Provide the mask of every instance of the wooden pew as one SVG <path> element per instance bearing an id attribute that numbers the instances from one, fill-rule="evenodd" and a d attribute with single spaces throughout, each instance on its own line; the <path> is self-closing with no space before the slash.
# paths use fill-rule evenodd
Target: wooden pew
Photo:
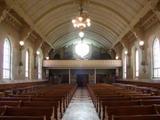
<path id="1" fill-rule="evenodd" d="M 53 114 L 56 120 L 57 119 L 59 118 L 59 114 L 57 113 L 60 113 L 60 110 L 58 110 L 58 106 L 57 102 L 51 101 L 46 101 L 48 102 L 44 101 L 0 101 L 0 106 L 10 106 L 14 107 L 12 106 L 19 107 L 52 107 L 53 109 Z"/>
<path id="2" fill-rule="evenodd" d="M 123 116 L 113 116 L 113 119 L 111 120 L 160 120 L 160 115 L 127 115 Z"/>
<path id="3" fill-rule="evenodd" d="M 129 101 L 125 100 L 127 101 L 120 101 L 116 100 L 118 101 L 102 101 L 102 103 L 101 107 L 102 105 L 100 113 L 100 117 L 104 119 L 105 118 L 105 114 L 107 110 L 108 107 L 115 107 L 120 106 L 118 107 L 123 106 L 130 106 L 141 105 L 141 102 L 139 101 L 133 101 L 127 100 Z"/>
<path id="4" fill-rule="evenodd" d="M 148 105 L 146 106 L 128 106 L 114 107 L 107 107 L 107 114 L 106 112 L 108 120 L 112 120 L 112 117 L 115 115 L 119 116 L 122 115 L 147 115 L 151 114 L 155 115 L 153 114 L 158 114 L 157 110 L 156 110 L 155 106 Z"/>
<path id="5" fill-rule="evenodd" d="M 0 97 L 0 106 L 8 105 L 9 106 L 27 107 L 44 107 L 48 106 L 51 107 L 51 105 L 54 109 L 54 115 L 55 119 L 59 119 L 60 118 L 67 107 L 76 89 L 76 86 L 72 85 L 59 85 L 57 86 L 52 85 L 48 86 L 45 86 L 39 87 L 35 89 L 30 91 L 30 93 L 25 94 L 27 93 L 22 92 L 23 88 L 22 89 L 18 89 L 16 90 L 21 92 L 16 92 L 16 94 L 10 94 L 5 97 Z M 27 88 L 23 89 L 26 90 L 26 89 Z M 17 94 L 18 93 L 20 94 Z"/>
<path id="6" fill-rule="evenodd" d="M 145 93 L 144 94 L 140 91 L 135 91 L 127 90 L 124 88 L 117 87 L 112 85 L 104 84 L 96 85 L 89 85 L 87 86 L 93 102 L 101 119 L 104 119 L 107 114 L 109 114 L 107 110 L 106 112 L 106 109 L 114 108 L 116 105 L 118 110 L 119 107 L 133 107 L 133 109 L 129 111 L 134 111 L 137 109 L 134 109 L 135 105 L 136 105 L 139 111 L 144 109 L 146 108 L 142 108 L 142 105 L 150 105 L 159 104 L 154 106 L 153 106 L 149 109 L 154 108 L 154 110 L 155 114 L 159 113 L 160 109 L 160 107 L 158 106 L 160 103 L 160 96 L 152 96 L 151 94 Z M 146 112 L 146 114 L 149 114 L 151 112 Z M 125 110 L 124 114 L 127 113 Z M 134 112 L 132 112 L 129 114 L 133 113 L 134 115 Z M 145 113 L 145 110 L 144 111 Z"/>
<path id="7" fill-rule="evenodd" d="M 7 106 L 5 105 L 10 106 L 18 106 L 16 107 L 20 106 L 20 101 L 0 101 L 0 106 Z"/>
<path id="8" fill-rule="evenodd" d="M 52 107 L 53 113 L 53 117 L 54 115 L 55 119 L 59 119 L 61 118 L 63 113 L 67 107 L 76 89 L 76 86 L 74 85 L 56 85 L 58 86 L 52 85 L 42 85 L 44 86 L 29 87 L 14 89 L 13 92 L 12 92 L 5 97 L 0 97 L 0 106 L 6 106 L 4 105 L 13 106 L 16 108 L 18 107 L 20 109 L 28 108 L 32 108 L 36 109 L 41 108 Z M 6 115 L 6 111 L 10 110 L 14 108 L 10 107 L 4 108 L 6 109 L 5 113 Z M 21 114 L 22 114 L 27 111 L 24 110 Z M 20 115 L 20 112 L 16 109 L 18 112 Z M 9 111 L 8 115 L 10 113 Z"/>
<path id="9" fill-rule="evenodd" d="M 0 120 L 45 120 L 45 117 L 43 116 L 0 116 Z"/>
<path id="10" fill-rule="evenodd" d="M 42 116 L 46 117 L 46 120 L 51 120 L 53 109 L 52 107 L 10 107 L 6 106 L 2 108 L 1 106 L 0 108 L 4 109 L 4 110 L 1 114 L 1 116 Z"/>

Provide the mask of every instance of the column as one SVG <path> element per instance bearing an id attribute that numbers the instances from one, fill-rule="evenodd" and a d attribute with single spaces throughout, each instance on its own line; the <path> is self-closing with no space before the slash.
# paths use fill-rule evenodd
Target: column
<path id="1" fill-rule="evenodd" d="M 68 69 L 69 79 L 69 84 L 71 84 L 71 77 L 70 72 L 70 68 Z"/>
<path id="2" fill-rule="evenodd" d="M 94 82 L 96 85 L 96 69 L 94 69 Z"/>
<path id="3" fill-rule="evenodd" d="M 119 77 L 119 68 L 116 68 L 116 77 Z"/>

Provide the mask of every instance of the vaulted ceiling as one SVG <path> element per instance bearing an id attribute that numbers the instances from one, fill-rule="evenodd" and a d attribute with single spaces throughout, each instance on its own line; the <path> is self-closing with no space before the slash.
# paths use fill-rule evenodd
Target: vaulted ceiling
<path id="1" fill-rule="evenodd" d="M 73 27 L 71 21 L 75 16 L 79 15 L 79 7 L 78 0 L 6 0 L 7 4 L 17 12 L 31 27 L 33 29 L 44 39 L 47 41 L 55 48 L 61 47 L 70 44 L 74 43 L 78 38 L 78 33 Z M 91 27 L 86 29 L 86 33 L 85 38 L 89 41 L 98 46 L 102 46 L 109 50 L 112 47 L 131 29 L 137 22 L 149 9 L 148 5 L 150 0 L 88 0 L 86 9 L 88 12 L 91 19 Z"/>

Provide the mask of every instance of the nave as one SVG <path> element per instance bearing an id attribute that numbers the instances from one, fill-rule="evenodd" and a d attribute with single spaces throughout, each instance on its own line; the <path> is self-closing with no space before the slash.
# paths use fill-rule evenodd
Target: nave
<path id="1" fill-rule="evenodd" d="M 60 120 L 160 120 L 160 91 L 152 86 L 145 87 L 132 84 L 126 84 L 116 82 L 118 83 L 106 84 L 107 83 L 99 84 L 87 84 L 87 86 L 79 88 L 77 85 L 71 85 L 65 84 L 53 85 L 46 83 L 34 85 L 27 85 L 22 87 L 12 88 L 2 91 L 0 97 L 0 120 Z"/>
<path id="2" fill-rule="evenodd" d="M 63 118 L 61 119 L 64 120 L 99 120 L 99 119 L 94 106 L 91 99 L 87 89 L 85 88 L 78 88 L 75 93 L 65 113 Z"/>

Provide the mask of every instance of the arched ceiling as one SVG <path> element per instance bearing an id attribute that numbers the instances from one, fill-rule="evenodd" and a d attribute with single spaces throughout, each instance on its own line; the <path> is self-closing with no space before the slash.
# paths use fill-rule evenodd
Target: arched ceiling
<path id="1" fill-rule="evenodd" d="M 78 31 L 74 29 L 71 22 L 72 18 L 73 18 L 79 14 L 79 9 L 78 11 L 79 6 L 77 0 L 6 0 L 6 3 L 17 12 L 20 16 L 24 18 L 29 25 L 35 30 L 55 48 L 57 48 L 74 43 L 78 38 Z M 91 27 L 85 30 L 85 38 L 89 41 L 95 45 L 104 47 L 107 49 L 111 48 L 120 38 L 131 26 L 137 19 L 141 17 L 140 14 L 143 15 L 142 12 L 148 4 L 148 0 L 88 0 L 87 9 L 89 15 L 91 19 Z"/>

